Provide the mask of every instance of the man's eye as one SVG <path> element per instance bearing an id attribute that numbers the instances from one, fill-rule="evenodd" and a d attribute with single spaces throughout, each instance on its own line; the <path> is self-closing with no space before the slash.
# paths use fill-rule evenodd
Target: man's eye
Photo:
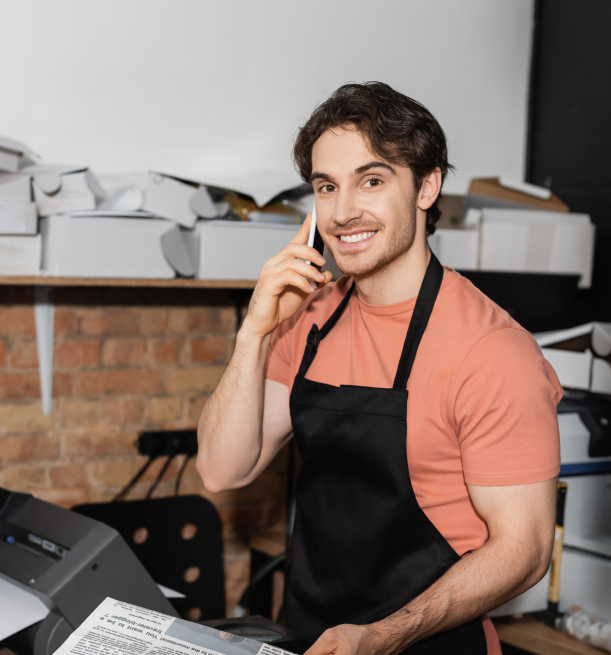
<path id="1" fill-rule="evenodd" d="M 331 193 L 336 188 L 332 185 L 324 185 L 321 189 L 322 192 L 325 193 Z"/>
<path id="2" fill-rule="evenodd" d="M 366 185 L 368 185 L 371 187 L 377 187 L 381 185 L 381 180 L 374 178 L 372 178 L 366 182 Z"/>

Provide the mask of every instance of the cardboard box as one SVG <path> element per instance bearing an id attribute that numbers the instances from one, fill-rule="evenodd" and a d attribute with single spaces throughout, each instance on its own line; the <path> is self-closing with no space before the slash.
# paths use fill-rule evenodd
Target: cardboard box
<path id="1" fill-rule="evenodd" d="M 35 203 L 26 203 L 4 202 L 0 201 L 0 234 L 11 234 L 32 235 L 37 233 L 38 229 L 38 220 L 37 209 Z"/>
<path id="2" fill-rule="evenodd" d="M 550 363 L 563 387 L 586 390 L 590 390 L 590 380 L 593 357 L 591 351 L 581 352 L 577 352 L 565 350 L 548 348 L 542 348 L 541 351 L 546 360 Z"/>
<path id="3" fill-rule="evenodd" d="M 0 202 L 24 203 L 28 203 L 32 201 L 31 192 L 31 188 L 30 175 L 0 173 Z"/>
<path id="4" fill-rule="evenodd" d="M 594 322 L 567 329 L 552 332 L 533 334 L 535 339 L 541 348 L 543 354 L 555 370 L 563 387 L 582 389 L 603 394 L 611 394 L 611 363 L 607 360 L 611 359 L 611 324 Z M 555 348 L 545 347 L 555 345 Z M 595 356 L 590 348 L 594 350 Z"/>
<path id="5" fill-rule="evenodd" d="M 464 210 L 463 208 L 464 196 L 449 194 L 444 193 L 439 203 L 439 207 L 441 211 L 441 216 L 436 225 L 438 229 L 453 229 L 460 228 L 463 222 Z"/>
<path id="6" fill-rule="evenodd" d="M 0 275 L 38 275 L 40 271 L 41 263 L 42 242 L 41 235 L 36 235 L 32 236 L 0 236 Z"/>
<path id="7" fill-rule="evenodd" d="M 35 203 L 31 202 L 31 185 L 29 176 L 16 174 L 0 174 L 0 234 L 37 234 L 37 212 Z"/>
<path id="8" fill-rule="evenodd" d="M 501 184 L 500 178 L 477 178 L 472 180 L 467 194 L 487 197 L 509 203 L 513 203 L 519 206 L 523 206 L 530 207 L 547 211 L 560 212 L 569 212 L 569 207 L 559 198 L 554 194 L 550 192 L 550 198 L 547 200 L 541 199 L 527 193 L 523 193 L 506 187 Z"/>
<path id="9" fill-rule="evenodd" d="M 199 269 L 197 277 L 201 279 L 257 280 L 264 263 L 283 249 L 299 231 L 300 226 L 232 221 L 198 221 L 196 228 L 200 241 Z"/>
<path id="10" fill-rule="evenodd" d="M 481 209 L 479 269 L 491 271 L 509 271 L 561 273 L 577 273 L 581 276 L 578 286 L 584 289 L 591 285 L 595 232 L 595 228 L 588 215 L 537 211 L 494 209 Z"/>
<path id="11" fill-rule="evenodd" d="M 39 215 L 46 216 L 70 211 L 94 209 L 96 205 L 96 196 L 89 184 L 87 171 L 63 173 L 58 175 L 51 172 L 34 175 L 32 185 Z M 57 185 L 55 180 L 59 181 L 59 189 L 52 191 Z"/>
<path id="12" fill-rule="evenodd" d="M 0 170 L 13 173 L 18 172 L 23 156 L 34 157 L 36 156 L 25 144 L 19 141 L 5 137 L 0 137 Z"/>
<path id="13" fill-rule="evenodd" d="M 175 277 L 175 273 L 164 257 L 161 246 L 161 237 L 173 226 L 166 221 L 145 218 L 75 217 L 64 215 L 53 215 L 40 220 L 40 230 L 43 237 L 43 269 L 51 275 L 73 277 L 145 278 L 166 279 Z"/>
<path id="14" fill-rule="evenodd" d="M 144 202 L 142 208 L 167 220 L 173 221 L 187 228 L 193 228 L 198 217 L 207 218 L 215 218 L 219 214 L 205 186 L 191 183 L 158 173 L 149 173 L 144 192 Z"/>

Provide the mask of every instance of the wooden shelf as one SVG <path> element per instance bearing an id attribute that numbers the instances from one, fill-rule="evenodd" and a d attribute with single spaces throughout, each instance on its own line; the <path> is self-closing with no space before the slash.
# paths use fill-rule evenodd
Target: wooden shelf
<path id="1" fill-rule="evenodd" d="M 555 630 L 541 623 L 531 616 L 526 616 L 519 618 L 506 618 L 492 620 L 501 641 L 506 644 L 519 648 L 536 655 L 594 655 L 598 653 L 604 655 L 603 651 L 582 643 L 569 635 Z"/>
<path id="2" fill-rule="evenodd" d="M 163 288 L 210 288 L 233 289 L 254 289 L 256 280 L 208 280 L 189 278 L 155 279 L 107 278 L 67 277 L 27 276 L 0 276 L 0 285 L 41 286 L 57 287 L 61 286 L 70 287 L 118 287 Z"/>

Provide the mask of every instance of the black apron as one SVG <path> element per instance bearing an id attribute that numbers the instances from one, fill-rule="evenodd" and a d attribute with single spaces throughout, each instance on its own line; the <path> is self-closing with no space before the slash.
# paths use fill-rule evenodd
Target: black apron
<path id="1" fill-rule="evenodd" d="M 460 558 L 419 506 L 411 484 L 406 453 L 408 378 L 443 279 L 443 269 L 436 257 L 432 255 L 417 298 L 392 389 L 348 385 L 334 386 L 309 380 L 305 377 L 320 344 L 339 319 L 354 289 L 353 285 L 321 330 L 314 324 L 308 336 L 304 355 L 289 399 L 293 430 L 302 461 L 295 487 L 296 513 L 287 583 L 286 606 L 287 626 L 315 640 L 325 629 L 341 624 L 367 624 L 384 618 L 398 610 L 429 587 Z M 486 655 L 487 649 L 482 622 L 479 618 L 459 627 L 430 636 L 408 648 L 407 653 L 419 654 Z"/>

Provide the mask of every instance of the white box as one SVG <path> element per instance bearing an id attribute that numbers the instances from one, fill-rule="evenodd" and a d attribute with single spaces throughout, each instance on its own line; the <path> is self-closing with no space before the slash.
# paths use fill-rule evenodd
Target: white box
<path id="1" fill-rule="evenodd" d="M 300 229 L 298 225 L 271 224 L 234 221 L 198 221 L 196 227 L 200 240 L 200 252 L 198 277 L 202 279 L 257 280 L 264 262 L 278 254 L 291 241 Z"/>
<path id="2" fill-rule="evenodd" d="M 572 605 L 580 605 L 586 610 L 607 621 L 611 621 L 611 559 L 581 552 L 565 546 L 563 553 L 561 569 L 559 609 L 562 613 Z"/>
<path id="3" fill-rule="evenodd" d="M 482 217 L 480 227 L 480 269 L 485 270 L 561 273 L 577 273 L 581 275 L 578 287 L 585 288 L 590 287 L 592 270 L 595 233 L 595 228 L 588 215 L 584 214 L 507 209 L 487 209 L 482 209 Z"/>
<path id="4" fill-rule="evenodd" d="M 478 267 L 479 233 L 478 229 L 446 229 L 440 228 L 432 235 L 428 237 L 429 246 L 442 264 L 455 269 L 464 270 L 476 270 Z"/>
<path id="5" fill-rule="evenodd" d="M 41 262 L 42 240 L 40 235 L 32 236 L 0 236 L 0 275 L 38 275 L 40 271 Z"/>
<path id="6" fill-rule="evenodd" d="M 47 193 L 43 188 L 40 181 L 34 176 L 33 183 L 34 196 L 38 209 L 39 216 L 47 216 L 63 212 L 94 209 L 96 205 L 96 198 L 87 181 L 87 171 L 59 175 L 61 187 L 56 193 Z"/>
<path id="7" fill-rule="evenodd" d="M 0 202 L 28 203 L 32 201 L 31 194 L 31 189 L 30 176 L 17 174 L 0 173 Z"/>
<path id="8" fill-rule="evenodd" d="M 0 201 L 0 234 L 18 234 L 29 235 L 37 233 L 38 219 L 37 211 L 35 203 L 6 202 Z"/>
<path id="9" fill-rule="evenodd" d="M 205 186 L 201 186 L 195 183 L 191 183 L 158 173 L 149 173 L 144 191 L 144 202 L 141 208 L 167 220 L 173 221 L 187 228 L 193 228 L 199 216 L 206 218 L 215 218 L 219 214 Z"/>
<path id="10" fill-rule="evenodd" d="M 40 220 L 40 229 L 43 236 L 43 267 L 50 275 L 72 277 L 146 278 L 166 279 L 175 277 L 175 273 L 164 257 L 161 246 L 161 236 L 173 227 L 166 221 L 151 219 L 116 218 L 85 218 L 62 215 L 54 215 Z"/>
<path id="11" fill-rule="evenodd" d="M 564 387 L 590 390 L 590 379 L 593 355 L 590 351 L 580 352 L 548 348 L 541 349 L 543 355 L 555 371 L 562 386 Z"/>
<path id="12" fill-rule="evenodd" d="M 0 170 L 8 171 L 13 173 L 18 171 L 22 155 L 33 156 L 35 155 L 26 145 L 19 141 L 5 137 L 0 137 Z"/>

